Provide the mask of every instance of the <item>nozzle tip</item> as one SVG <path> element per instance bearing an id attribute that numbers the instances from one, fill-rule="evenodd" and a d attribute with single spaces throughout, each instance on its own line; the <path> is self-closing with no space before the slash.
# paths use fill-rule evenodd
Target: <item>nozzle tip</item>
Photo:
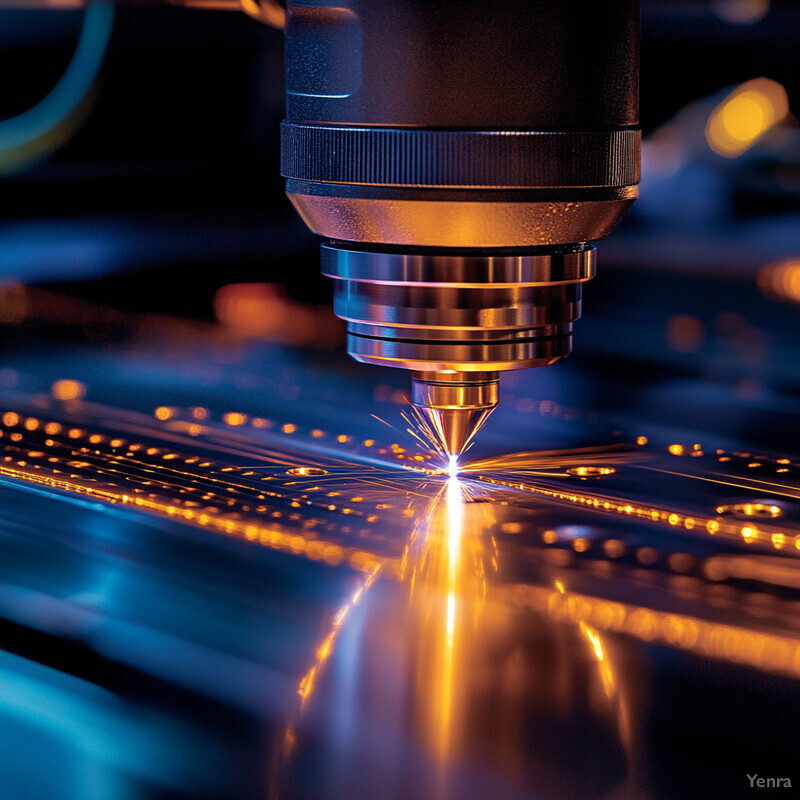
<path id="1" fill-rule="evenodd" d="M 423 415 L 434 432 L 444 451 L 450 458 L 450 470 L 454 464 L 452 458 L 462 455 L 472 439 L 497 405 L 498 377 L 497 373 L 464 374 L 451 371 L 446 373 L 415 373 L 412 377 L 412 403 Z"/>
<path id="2" fill-rule="evenodd" d="M 481 428 L 493 409 L 445 409 L 425 407 L 420 407 L 430 426 L 434 430 L 446 453 L 451 458 L 461 456 L 477 432 Z"/>

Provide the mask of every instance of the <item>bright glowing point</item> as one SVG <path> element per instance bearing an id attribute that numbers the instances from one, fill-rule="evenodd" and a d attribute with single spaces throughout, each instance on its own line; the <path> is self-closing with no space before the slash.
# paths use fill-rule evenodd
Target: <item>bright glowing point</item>
<path id="1" fill-rule="evenodd" d="M 707 141 L 712 150 L 725 157 L 736 157 L 751 147 L 774 125 L 780 122 L 788 113 L 789 109 L 786 91 L 780 84 L 766 78 L 757 78 L 741 85 L 726 97 L 724 101 L 713 110 L 706 125 L 705 134 Z"/>
<path id="2" fill-rule="evenodd" d="M 449 478 L 457 478 L 459 473 L 458 460 L 458 455 L 449 455 L 448 472 Z"/>

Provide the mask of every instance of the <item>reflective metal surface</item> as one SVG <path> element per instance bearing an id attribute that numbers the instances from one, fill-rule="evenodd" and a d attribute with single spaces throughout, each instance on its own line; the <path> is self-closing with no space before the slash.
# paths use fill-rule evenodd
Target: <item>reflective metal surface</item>
<path id="1" fill-rule="evenodd" d="M 612 798 L 747 797 L 747 774 L 794 777 L 794 736 L 800 716 L 800 510 L 800 461 L 794 447 L 758 446 L 769 434 L 736 423 L 750 444 L 726 433 L 732 417 L 709 383 L 696 382 L 678 393 L 694 410 L 690 418 L 635 400 L 629 374 L 607 355 L 604 374 L 592 377 L 585 362 L 512 379 L 501 406 L 454 469 L 418 429 L 393 371 L 356 371 L 339 357 L 261 346 L 211 327 L 186 328 L 119 317 L 126 338 L 100 348 L 64 343 L 41 347 L 32 328 L 1 373 L 0 630 L 2 634 L 0 725 L 14 745 L 1 759 L 13 797 L 238 798 Z M 676 372 L 662 362 L 660 394 L 667 397 Z M 745 401 L 750 413 L 764 418 L 767 395 Z M 591 319 L 594 342 L 612 330 L 606 321 Z"/>

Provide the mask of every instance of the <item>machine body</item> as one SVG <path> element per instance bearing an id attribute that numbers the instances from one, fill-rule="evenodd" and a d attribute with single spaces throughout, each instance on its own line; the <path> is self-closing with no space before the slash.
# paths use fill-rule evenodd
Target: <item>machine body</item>
<path id="1" fill-rule="evenodd" d="M 558 0 L 511 0 L 494 6 L 482 0 L 330 0 L 290 0 L 287 9 L 287 118 L 282 127 L 282 168 L 288 195 L 310 228 L 328 240 L 323 246 L 323 272 L 335 280 L 335 312 L 348 322 L 348 351 L 358 361 L 406 368 L 412 372 L 412 402 L 425 414 L 449 454 L 460 454 L 497 402 L 500 371 L 552 364 L 570 353 L 572 324 L 580 315 L 581 285 L 595 273 L 593 241 L 605 237 L 635 198 L 639 174 L 638 83 L 639 9 L 635 0 L 607 0 L 590 4 L 563 3 Z"/>

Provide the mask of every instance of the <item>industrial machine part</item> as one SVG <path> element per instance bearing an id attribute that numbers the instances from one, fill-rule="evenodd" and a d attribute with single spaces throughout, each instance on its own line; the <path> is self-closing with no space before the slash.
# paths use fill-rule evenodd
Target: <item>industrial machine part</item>
<path id="1" fill-rule="evenodd" d="M 412 372 L 412 403 L 423 413 L 449 454 L 460 454 L 497 404 L 500 371 L 552 364 L 570 354 L 572 323 L 580 316 L 581 284 L 595 274 L 593 241 L 604 238 L 635 198 L 639 176 L 638 79 L 638 0 L 601 0 L 587 5 L 557 0 L 508 0 L 495 9 L 483 0 L 324 0 L 289 0 L 285 15 L 277 0 L 166 0 L 171 3 L 204 8 L 239 8 L 273 26 L 285 22 L 287 62 L 287 117 L 282 127 L 281 165 L 289 197 L 311 229 L 329 240 L 323 246 L 323 271 L 335 281 L 335 312 L 348 323 L 348 351 L 358 361 L 406 368 Z M 33 4 L 64 8 L 85 4 L 85 0 L 38 0 Z"/>
<path id="2" fill-rule="evenodd" d="M 616 0 L 579 4 L 548 0 L 509 0 L 496 7 L 481 0 L 361 0 L 289 0 L 287 11 L 287 118 L 282 127 L 282 169 L 289 197 L 313 232 L 324 236 L 322 270 L 335 281 L 335 312 L 348 323 L 348 351 L 358 361 L 406 368 L 412 372 L 412 401 L 427 417 L 450 454 L 460 453 L 497 403 L 500 371 L 551 364 L 570 354 L 572 324 L 580 316 L 581 284 L 594 275 L 594 242 L 607 234 L 635 198 L 639 176 L 638 83 L 638 1 Z"/>

